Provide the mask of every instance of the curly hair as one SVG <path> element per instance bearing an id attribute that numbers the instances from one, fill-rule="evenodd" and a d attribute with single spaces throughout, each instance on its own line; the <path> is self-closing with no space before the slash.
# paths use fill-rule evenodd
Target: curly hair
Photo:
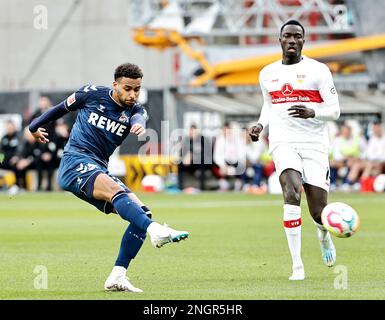
<path id="1" fill-rule="evenodd" d="M 120 65 L 115 69 L 114 78 L 116 80 L 122 77 L 124 77 L 134 79 L 143 78 L 143 74 L 142 71 L 139 66 L 130 63 L 126 63 L 121 65 Z"/>

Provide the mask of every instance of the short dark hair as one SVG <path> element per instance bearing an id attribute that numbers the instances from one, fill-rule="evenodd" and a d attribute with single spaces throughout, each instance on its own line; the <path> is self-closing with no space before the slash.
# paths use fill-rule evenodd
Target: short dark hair
<path id="1" fill-rule="evenodd" d="M 282 33 L 283 28 L 287 25 L 296 25 L 300 27 L 301 27 L 301 28 L 303 32 L 303 37 L 305 34 L 305 30 L 303 26 L 299 21 L 295 20 L 288 20 L 288 21 L 284 23 L 281 27 L 280 32 L 281 35 Z"/>
<path id="2" fill-rule="evenodd" d="M 143 78 L 143 74 L 142 71 L 139 66 L 136 65 L 131 63 L 127 63 L 120 65 L 115 69 L 114 78 L 116 80 L 122 77 L 123 77 L 134 79 Z"/>

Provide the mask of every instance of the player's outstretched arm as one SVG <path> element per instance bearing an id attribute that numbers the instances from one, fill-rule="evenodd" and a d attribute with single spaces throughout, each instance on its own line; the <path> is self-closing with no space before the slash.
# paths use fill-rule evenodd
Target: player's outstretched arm
<path id="1" fill-rule="evenodd" d="M 71 111 L 75 111 L 84 107 L 87 99 L 91 94 L 97 91 L 96 86 L 86 85 L 75 92 L 68 97 L 68 98 L 57 105 L 51 108 L 39 117 L 33 120 L 29 126 L 30 131 L 36 140 L 42 143 L 46 143 L 49 142 L 48 135 L 42 127 L 49 122 L 54 121 L 62 117 Z"/>
<path id="2" fill-rule="evenodd" d="M 58 119 L 63 116 L 69 112 L 66 108 L 63 102 L 50 109 L 44 113 L 39 117 L 33 120 L 31 124 L 29 125 L 29 129 L 31 133 L 36 140 L 41 143 L 45 143 L 49 142 L 48 134 L 44 128 L 40 128 L 44 125 L 50 122 Z"/>

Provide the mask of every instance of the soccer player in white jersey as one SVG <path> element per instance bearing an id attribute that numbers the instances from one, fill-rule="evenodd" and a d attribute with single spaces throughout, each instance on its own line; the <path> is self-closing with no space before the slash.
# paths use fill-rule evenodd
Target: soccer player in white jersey
<path id="1" fill-rule="evenodd" d="M 330 235 L 322 225 L 321 212 L 327 204 L 327 197 L 329 189 L 328 134 L 326 121 L 339 119 L 340 111 L 338 97 L 333 82 L 331 73 L 326 65 L 302 55 L 305 31 L 301 23 L 295 20 L 290 20 L 281 27 L 279 40 L 282 48 L 282 59 L 263 68 L 260 74 L 260 84 L 264 99 L 262 110 L 257 125 L 250 128 L 249 133 L 253 141 L 257 141 L 262 130 L 269 124 L 269 147 L 278 173 L 284 200 L 283 213 L 284 227 L 292 260 L 293 271 L 290 280 L 303 280 L 305 276 L 304 266 L 301 257 L 301 190 L 303 185 L 310 213 L 316 226 L 324 263 L 330 267 L 336 263 L 336 251 Z"/>

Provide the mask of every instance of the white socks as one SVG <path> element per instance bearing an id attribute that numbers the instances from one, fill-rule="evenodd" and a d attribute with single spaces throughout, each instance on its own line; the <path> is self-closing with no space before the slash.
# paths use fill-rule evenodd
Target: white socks
<path id="1" fill-rule="evenodd" d="M 125 277 L 127 269 L 121 266 L 114 266 L 111 273 L 109 277 L 116 279 L 121 277 Z"/>
<path id="2" fill-rule="evenodd" d="M 284 207 L 284 227 L 288 242 L 288 244 L 293 264 L 293 270 L 295 269 L 302 268 L 303 270 L 303 265 L 301 257 L 301 210 L 300 206 L 286 204 L 282 207 Z"/>
<path id="3" fill-rule="evenodd" d="M 164 226 L 154 221 L 148 227 L 146 231 L 148 232 L 151 237 L 154 235 L 163 234 L 165 233 L 165 229 Z"/>
<path id="4" fill-rule="evenodd" d="M 313 221 L 317 228 L 317 234 L 319 241 L 324 241 L 328 240 L 328 235 L 330 236 L 327 230 L 323 225 L 319 224 L 313 220 Z"/>

